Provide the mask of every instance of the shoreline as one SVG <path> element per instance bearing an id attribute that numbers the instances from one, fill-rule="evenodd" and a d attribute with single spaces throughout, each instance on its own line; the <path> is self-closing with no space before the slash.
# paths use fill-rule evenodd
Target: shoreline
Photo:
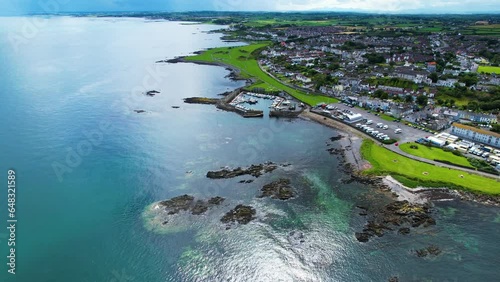
<path id="1" fill-rule="evenodd" d="M 434 200 L 442 201 L 445 200 L 465 200 L 479 203 L 487 205 L 500 206 L 500 196 L 495 196 L 451 189 L 446 187 L 440 188 L 421 187 L 411 188 L 405 186 L 390 175 L 380 176 L 375 177 L 362 175 L 363 171 L 371 168 L 371 164 L 361 156 L 361 144 L 364 139 L 374 139 L 368 137 L 351 127 L 342 123 L 311 112 L 310 113 L 309 107 L 299 115 L 301 119 L 318 123 L 325 126 L 338 130 L 342 133 L 347 134 L 346 141 L 343 141 L 342 147 L 343 155 L 347 164 L 352 167 L 352 171 L 347 171 L 354 177 L 368 181 L 374 181 L 381 180 L 383 186 L 387 186 L 393 193 L 397 194 L 398 199 L 404 199 L 418 203 L 424 199 L 416 194 L 424 194 L 425 201 Z M 250 78 L 244 78 L 240 76 L 241 70 L 236 67 L 220 62 L 211 62 L 192 60 L 186 60 L 187 56 L 181 56 L 173 59 L 158 61 L 155 63 L 191 63 L 201 65 L 205 65 L 223 67 L 230 72 L 229 77 L 234 80 L 246 80 L 245 86 L 238 88 L 232 91 L 242 90 L 247 86 L 252 84 L 254 80 Z M 198 51 L 193 54 L 199 54 L 204 51 Z"/>

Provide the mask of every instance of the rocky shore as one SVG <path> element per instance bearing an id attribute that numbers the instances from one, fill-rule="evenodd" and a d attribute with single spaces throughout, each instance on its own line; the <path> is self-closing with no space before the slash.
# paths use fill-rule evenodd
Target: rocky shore
<path id="1" fill-rule="evenodd" d="M 411 232 L 411 228 L 416 228 L 421 227 L 425 228 L 436 224 L 435 220 L 431 215 L 432 212 L 430 204 L 412 204 L 407 201 L 397 201 L 387 205 L 383 209 L 372 214 L 370 219 L 365 226 L 362 232 L 355 233 L 357 240 L 361 242 L 368 242 L 373 236 L 382 237 L 386 232 L 397 230 L 398 234 L 405 235 L 409 234 Z M 365 211 L 370 209 L 363 207 L 359 207 Z"/>
<path id="2" fill-rule="evenodd" d="M 269 173 L 273 171 L 278 168 L 278 165 L 272 162 L 268 162 L 262 164 L 252 165 L 247 168 L 242 168 L 240 167 L 232 169 L 227 168 L 217 171 L 209 171 L 206 176 L 212 179 L 227 179 L 245 175 L 250 175 L 257 178 L 266 173 Z"/>

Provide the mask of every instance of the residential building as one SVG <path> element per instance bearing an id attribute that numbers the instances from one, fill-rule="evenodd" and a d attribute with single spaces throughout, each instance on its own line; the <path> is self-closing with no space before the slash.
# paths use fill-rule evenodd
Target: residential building
<path id="1" fill-rule="evenodd" d="M 498 148 L 500 148 L 500 134 L 486 130 L 478 128 L 457 123 L 453 123 L 451 129 L 452 127 L 451 133 L 465 139 L 470 140 Z"/>

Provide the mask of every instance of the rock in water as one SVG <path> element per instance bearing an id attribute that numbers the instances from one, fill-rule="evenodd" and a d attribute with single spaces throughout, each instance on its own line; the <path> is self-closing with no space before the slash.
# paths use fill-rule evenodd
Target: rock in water
<path id="1" fill-rule="evenodd" d="M 186 211 L 190 210 L 193 215 L 199 215 L 204 213 L 210 208 L 216 205 L 220 205 L 225 199 L 221 197 L 215 197 L 208 200 L 209 201 L 199 200 L 195 201 L 194 197 L 189 195 L 183 195 L 181 196 L 175 197 L 168 200 L 159 202 L 159 206 L 164 207 L 165 211 L 167 211 L 168 215 L 173 215 L 178 213 L 181 211 Z"/>
<path id="2" fill-rule="evenodd" d="M 399 234 L 406 235 L 410 233 L 410 228 L 416 228 L 421 226 L 425 228 L 436 224 L 436 222 L 431 216 L 431 207 L 427 204 L 412 204 L 407 201 L 396 201 L 385 206 L 385 208 L 374 215 L 372 219 L 367 223 L 361 234 L 365 234 L 371 237 L 375 236 L 382 237 L 387 230 L 393 230 L 389 225 L 401 227 L 397 231 Z M 363 241 L 359 240 L 362 242 L 366 239 L 365 235 L 362 236 Z M 421 255 L 426 256 L 425 252 L 421 252 Z"/>
<path id="3" fill-rule="evenodd" d="M 263 164 L 253 165 L 247 168 L 243 168 L 239 167 L 234 169 L 224 169 L 217 171 L 209 171 L 206 176 L 212 179 L 227 179 L 236 177 L 244 175 L 250 175 L 255 177 L 259 177 L 265 173 L 273 172 L 278 166 L 272 162 L 268 162 Z"/>
<path id="4" fill-rule="evenodd" d="M 261 188 L 262 193 L 259 197 L 261 198 L 266 197 L 270 197 L 274 199 L 287 200 L 294 197 L 294 193 L 293 190 L 290 185 L 290 180 L 288 179 L 280 179 L 278 180 L 270 183 L 263 186 L 262 190 Z"/>
<path id="5" fill-rule="evenodd" d="M 251 221 L 255 219 L 256 211 L 253 207 L 249 206 L 241 205 L 242 204 L 238 205 L 227 213 L 221 218 L 221 222 L 228 224 L 230 224 L 236 222 L 240 224 L 247 224 Z"/>

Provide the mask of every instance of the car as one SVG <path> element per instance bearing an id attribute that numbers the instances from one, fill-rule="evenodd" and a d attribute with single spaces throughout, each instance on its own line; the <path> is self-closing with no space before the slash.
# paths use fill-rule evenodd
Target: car
<path id="1" fill-rule="evenodd" d="M 399 146 L 399 143 L 396 143 L 393 145 L 398 146 Z"/>
<path id="2" fill-rule="evenodd" d="M 359 128 L 361 127 L 361 124 L 359 123 L 355 125 L 358 129 Z"/>
<path id="3" fill-rule="evenodd" d="M 372 120 L 368 120 L 366 123 L 368 125 L 370 125 L 374 122 Z"/>
<path id="4" fill-rule="evenodd" d="M 378 123 L 377 126 L 379 128 L 383 127 L 384 124 L 382 123 Z"/>
<path id="5" fill-rule="evenodd" d="M 389 128 L 388 125 L 384 125 L 382 128 L 385 130 L 387 130 Z"/>
<path id="6" fill-rule="evenodd" d="M 402 130 L 398 128 L 398 129 L 395 130 L 395 134 L 399 134 L 402 133 Z"/>
<path id="7" fill-rule="evenodd" d="M 386 141 L 390 140 L 390 138 L 388 137 L 384 137 L 383 140 Z"/>

